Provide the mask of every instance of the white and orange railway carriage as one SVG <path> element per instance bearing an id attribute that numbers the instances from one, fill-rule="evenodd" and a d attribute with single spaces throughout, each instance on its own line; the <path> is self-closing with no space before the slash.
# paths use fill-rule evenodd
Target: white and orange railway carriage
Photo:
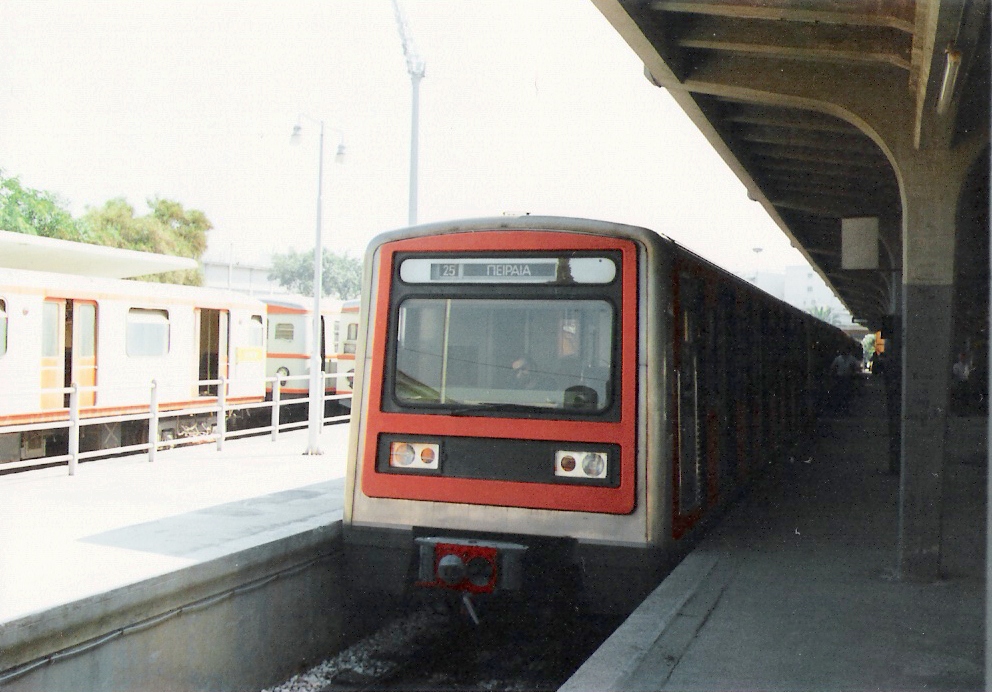
<path id="1" fill-rule="evenodd" d="M 149 411 L 151 382 L 156 381 L 159 408 L 170 410 L 208 405 L 218 399 L 218 380 L 224 377 L 224 397 L 232 405 L 263 400 L 265 392 L 265 304 L 233 291 L 15 269 L 0 269 L 0 379 L 5 389 L 0 401 L 0 426 L 65 419 L 68 415 L 68 395 L 61 390 L 75 383 L 78 388 L 82 419 Z M 1 443 L 3 461 L 22 456 L 27 445 L 44 446 L 46 432 L 22 433 Z M 165 417 L 159 434 L 166 439 L 177 434 Z M 118 428 L 113 436 L 127 441 L 129 430 Z M 139 425 L 133 434 L 141 436 Z"/>

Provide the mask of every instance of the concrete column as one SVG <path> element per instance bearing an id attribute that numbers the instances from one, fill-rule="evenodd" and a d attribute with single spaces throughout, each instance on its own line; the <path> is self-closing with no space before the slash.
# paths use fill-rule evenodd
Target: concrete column
<path id="1" fill-rule="evenodd" d="M 901 344 L 903 373 L 902 404 L 902 446 L 898 565 L 900 577 L 912 581 L 936 581 L 940 576 L 941 527 L 944 444 L 951 363 L 952 308 L 954 268 L 955 219 L 963 174 L 960 156 L 952 156 L 948 148 L 938 147 L 928 151 L 910 150 L 897 157 L 903 188 L 903 319 Z"/>

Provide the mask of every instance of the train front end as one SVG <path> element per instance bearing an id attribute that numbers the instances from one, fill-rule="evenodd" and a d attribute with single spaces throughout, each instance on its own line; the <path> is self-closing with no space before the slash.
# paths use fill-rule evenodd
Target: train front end
<path id="1" fill-rule="evenodd" d="M 373 593 L 411 588 L 471 597 L 506 594 L 579 593 L 599 610 L 623 607 L 626 573 L 652 540 L 645 493 L 645 464 L 638 458 L 638 245 L 630 237 L 526 219 L 511 223 L 414 229 L 381 237 L 370 248 L 355 387 L 348 489 L 344 526 L 353 579 Z"/>

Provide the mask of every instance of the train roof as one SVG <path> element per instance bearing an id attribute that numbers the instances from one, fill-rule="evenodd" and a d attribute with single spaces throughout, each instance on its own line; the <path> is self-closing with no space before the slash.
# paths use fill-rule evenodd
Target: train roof
<path id="1" fill-rule="evenodd" d="M 661 233 L 647 228 L 616 222 L 574 217 L 554 216 L 507 215 L 495 217 L 484 217 L 444 221 L 397 229 L 379 234 L 370 241 L 368 250 L 373 251 L 383 244 L 398 240 L 440 234 L 483 231 L 520 230 L 555 231 L 617 236 L 641 242 L 646 245 L 661 245 L 668 246 L 706 266 L 732 283 L 741 286 L 771 302 L 779 303 L 794 314 L 816 320 L 839 331 L 840 329 L 770 294 L 766 291 L 694 252 Z"/>
<path id="2" fill-rule="evenodd" d="M 205 306 L 238 306 L 254 308 L 264 312 L 265 306 L 261 301 L 234 290 L 143 281 L 86 276 L 56 272 L 0 268 L 0 292 L 41 293 L 47 296 L 69 298 L 102 298 L 141 297 L 149 300 L 190 302 Z"/>
<path id="3" fill-rule="evenodd" d="M 313 304 L 313 297 L 294 294 L 279 294 L 267 296 L 258 296 L 259 300 L 273 308 L 280 308 L 287 311 L 301 312 L 311 312 Z M 341 310 L 342 302 L 338 300 L 324 297 L 321 301 L 321 314 L 336 314 Z"/>
<path id="4" fill-rule="evenodd" d="M 199 265 L 195 259 L 95 245 L 7 231 L 0 231 L 0 268 L 31 270 L 42 270 L 84 276 L 120 279 L 155 274 L 170 271 L 196 269 Z"/>

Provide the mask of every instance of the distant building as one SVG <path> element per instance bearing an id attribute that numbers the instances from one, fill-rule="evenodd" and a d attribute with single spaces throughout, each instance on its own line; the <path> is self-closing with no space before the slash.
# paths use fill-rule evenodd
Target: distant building
<path id="1" fill-rule="evenodd" d="M 226 288 L 250 295 L 272 295 L 289 294 L 288 290 L 277 282 L 268 278 L 271 267 L 263 265 L 236 261 L 232 262 L 209 260 L 202 260 L 202 267 L 205 286 L 216 288 Z"/>

